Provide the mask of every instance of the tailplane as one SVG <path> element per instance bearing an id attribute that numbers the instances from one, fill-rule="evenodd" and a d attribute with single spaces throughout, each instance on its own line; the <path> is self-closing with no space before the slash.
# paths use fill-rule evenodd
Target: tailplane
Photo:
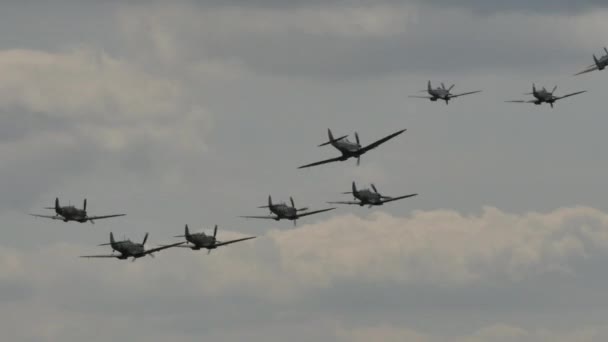
<path id="1" fill-rule="evenodd" d="M 329 141 L 318 145 L 320 147 L 325 146 L 331 144 L 333 145 L 334 143 L 347 137 L 347 135 L 339 137 L 340 138 L 334 138 L 332 133 L 330 129 L 328 129 L 328 135 Z"/>

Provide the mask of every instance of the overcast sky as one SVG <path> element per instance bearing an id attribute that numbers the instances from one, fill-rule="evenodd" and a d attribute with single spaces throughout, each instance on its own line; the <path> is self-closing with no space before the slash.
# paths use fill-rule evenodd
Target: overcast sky
<path id="1" fill-rule="evenodd" d="M 9 341 L 204 341 L 412 341 L 416 342 L 547 341 L 606 341 L 608 337 L 608 194 L 605 97 L 608 73 L 599 72 L 573 77 L 607 46 L 608 6 L 604 1 L 522 1 L 448 0 L 308 1 L 249 0 L 172 2 L 59 0 L 54 2 L 18 1 L 4 3 L 0 15 L 0 213 L 0 332 Z M 255 234 L 257 239 L 225 247 L 212 253 L 170 250 L 136 261 L 78 259 L 78 255 L 106 253 L 109 232 L 139 241 L 150 231 L 148 246 L 174 241 L 185 225 L 208 232 L 218 223 L 220 240 Z M 421 194 L 377 209 L 344 208 L 299 220 L 298 224 L 240 219 L 238 215 L 259 215 L 269 193 L 279 202 L 293 196 L 297 205 L 320 210 L 328 201 L 343 200 L 353 179 L 363 187 L 372 182 L 386 195 Z M 365 144 L 406 127 L 407 132 L 364 156 L 358 168 L 353 160 L 299 171 L 297 166 L 335 156 L 337 151 L 316 146 L 326 140 L 327 127 L 337 135 L 358 133 Z M 126 212 L 128 216 L 90 224 L 64 223 L 30 217 L 27 213 L 44 213 L 56 198 L 79 207 L 86 196 L 90 215 Z M 418 94 L 428 81 L 456 84 L 455 93 L 483 89 L 483 93 L 456 99 L 448 105 L 406 97 Z M 557 103 L 555 108 L 503 102 L 527 97 L 533 82 L 563 94 L 585 89 L 590 92 Z"/>

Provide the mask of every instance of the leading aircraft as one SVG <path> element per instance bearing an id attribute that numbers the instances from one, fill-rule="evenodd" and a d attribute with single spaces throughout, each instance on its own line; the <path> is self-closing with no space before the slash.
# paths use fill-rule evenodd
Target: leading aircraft
<path id="1" fill-rule="evenodd" d="M 454 84 L 448 88 L 441 82 L 441 87 L 433 88 L 429 79 L 427 86 L 427 90 L 422 90 L 422 92 L 427 92 L 430 96 L 408 96 L 411 98 L 425 98 L 430 100 L 434 102 L 438 100 L 443 100 L 447 105 L 451 99 L 466 95 L 473 94 L 482 92 L 481 90 L 462 93 L 460 94 L 451 94 L 451 90 L 456 86 Z"/>
<path id="2" fill-rule="evenodd" d="M 142 243 L 135 243 L 130 240 L 116 241 L 114 239 L 112 231 L 110 234 L 110 243 L 104 243 L 97 246 L 105 246 L 109 245 L 112 249 L 113 254 L 115 250 L 120 254 L 102 255 L 94 255 L 80 256 L 83 258 L 116 258 L 122 260 L 132 257 L 132 261 L 147 255 L 154 257 L 153 253 L 169 248 L 178 246 L 183 244 L 186 242 L 181 242 L 173 244 L 161 246 L 156 248 L 148 249 L 144 248 L 149 234 L 146 233 Z"/>
<path id="3" fill-rule="evenodd" d="M 54 207 L 48 207 L 44 209 L 48 209 L 55 210 L 56 215 L 48 215 L 30 214 L 31 216 L 54 219 L 55 220 L 61 220 L 65 222 L 72 221 L 83 223 L 88 221 L 93 224 L 95 220 L 123 216 L 127 214 L 117 214 L 98 216 L 88 216 L 86 211 L 87 207 L 87 200 L 84 198 L 83 209 L 79 209 L 73 206 L 60 206 L 59 200 L 60 199 L 56 198 Z"/>
<path id="4" fill-rule="evenodd" d="M 337 204 L 358 205 L 362 206 L 367 205 L 370 207 L 382 205 L 385 203 L 416 196 L 419 194 L 411 194 L 402 196 L 394 197 L 385 196 L 378 192 L 378 191 L 374 184 L 371 184 L 371 189 L 357 189 L 355 182 L 353 180 L 352 185 L 352 192 L 345 192 L 342 194 L 352 194 L 357 201 L 345 201 L 327 202 L 330 204 Z"/>
<path id="5" fill-rule="evenodd" d="M 303 212 L 308 210 L 308 208 L 296 208 L 294 201 L 292 197 L 290 197 L 291 206 L 289 206 L 285 203 L 281 203 L 273 204 L 271 197 L 270 195 L 268 198 L 268 205 L 257 207 L 260 208 L 268 208 L 273 216 L 239 216 L 243 218 L 266 219 L 272 219 L 278 221 L 282 219 L 292 220 L 295 227 L 297 219 L 307 216 L 328 211 L 336 209 L 337 208 L 329 208 L 308 212 Z"/>
<path id="6" fill-rule="evenodd" d="M 556 101 L 569 97 L 587 92 L 585 91 L 580 91 L 561 96 L 555 96 L 553 95 L 557 88 L 556 85 L 551 92 L 547 91 L 544 87 L 540 90 L 535 87 L 535 84 L 533 84 L 531 93 L 527 93 L 526 95 L 533 95 L 535 99 L 526 101 L 527 100 L 515 100 L 507 101 L 505 102 L 518 103 L 533 103 L 536 105 L 541 105 L 542 103 L 546 103 L 550 104 L 551 108 L 553 108 Z"/>
<path id="7" fill-rule="evenodd" d="M 331 145 L 342 153 L 342 156 L 321 161 L 301 166 L 298 169 L 306 168 L 333 162 L 344 161 L 350 158 L 356 158 L 358 166 L 360 163 L 360 156 L 377 147 L 387 141 L 401 134 L 406 131 L 406 129 L 400 130 L 364 147 L 360 143 L 358 132 L 355 132 L 355 136 L 356 142 L 352 142 L 347 139 L 348 135 L 343 136 L 335 139 L 330 129 L 328 129 L 328 133 L 329 141 L 319 145 L 319 147 L 332 144 Z"/>
<path id="8" fill-rule="evenodd" d="M 604 47 L 604 50 L 607 54 L 598 59 L 595 55 L 594 56 L 593 54 L 594 64 L 588 67 L 584 70 L 574 75 L 579 75 L 591 72 L 597 70 L 604 70 L 608 65 L 608 48 Z"/>
<path id="9" fill-rule="evenodd" d="M 207 235 L 203 232 L 197 233 L 190 233 L 188 226 L 186 224 L 184 235 L 179 235 L 174 237 L 184 237 L 186 240 L 186 244 L 178 246 L 176 247 L 187 248 L 194 250 L 199 250 L 202 248 L 208 249 L 208 255 L 212 249 L 216 249 L 218 247 L 242 241 L 244 241 L 256 238 L 255 236 L 242 238 L 228 241 L 218 241 L 216 238 L 218 228 L 217 224 L 214 229 L 213 235 Z"/>

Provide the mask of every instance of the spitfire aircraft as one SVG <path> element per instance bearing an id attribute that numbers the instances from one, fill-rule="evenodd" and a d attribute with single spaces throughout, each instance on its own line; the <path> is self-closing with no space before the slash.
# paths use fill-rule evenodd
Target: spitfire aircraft
<path id="1" fill-rule="evenodd" d="M 282 219 L 292 220 L 295 226 L 297 219 L 307 216 L 332 210 L 337 208 L 330 208 L 319 210 L 307 212 L 308 208 L 296 208 L 294 201 L 292 197 L 290 197 L 291 206 L 289 206 L 285 203 L 281 203 L 273 204 L 271 197 L 270 195 L 268 198 L 268 205 L 257 207 L 260 208 L 268 208 L 272 214 L 276 216 L 240 216 L 243 218 L 266 219 L 272 219 L 278 221 Z"/>
<path id="2" fill-rule="evenodd" d="M 547 91 L 544 87 L 538 90 L 533 83 L 532 92 L 525 95 L 533 95 L 535 99 L 526 101 L 527 100 L 515 100 L 507 101 L 505 102 L 518 103 L 533 103 L 536 105 L 541 105 L 542 103 L 546 103 L 550 104 L 551 108 L 553 108 L 556 101 L 569 97 L 587 92 L 585 91 L 580 91 L 561 96 L 555 96 L 553 95 L 557 88 L 556 85 L 551 92 Z"/>
<path id="3" fill-rule="evenodd" d="M 319 145 L 319 147 L 332 144 L 331 145 L 342 153 L 342 156 L 321 161 L 305 165 L 299 167 L 299 169 L 340 161 L 344 161 L 350 158 L 356 158 L 358 166 L 360 163 L 360 156 L 377 147 L 387 141 L 401 134 L 407 130 L 405 129 L 398 131 L 364 147 L 360 143 L 358 132 L 355 132 L 355 136 L 356 142 L 352 142 L 347 139 L 348 135 L 342 136 L 338 138 L 334 138 L 330 129 L 328 129 L 328 133 L 329 141 Z"/>
<path id="4" fill-rule="evenodd" d="M 150 249 L 145 249 L 145 244 L 149 234 L 146 233 L 142 243 L 135 243 L 129 240 L 115 241 L 112 233 L 110 233 L 110 243 L 101 244 L 98 246 L 105 246 L 109 245 L 112 249 L 113 254 L 115 250 L 120 254 L 102 255 L 96 255 L 80 256 L 83 258 L 116 258 L 122 260 L 132 257 L 132 261 L 147 255 L 154 257 L 153 253 L 169 248 L 178 246 L 183 244 L 186 242 L 181 242 Z"/>
<path id="5" fill-rule="evenodd" d="M 186 240 L 186 244 L 178 246 L 177 247 L 185 248 L 189 248 L 193 250 L 199 250 L 202 248 L 208 249 L 208 255 L 212 249 L 216 249 L 218 247 L 242 241 L 244 241 L 256 238 L 255 236 L 242 238 L 228 241 L 218 241 L 216 238 L 218 228 L 217 224 L 214 229 L 213 235 L 207 235 L 203 232 L 197 233 L 190 233 L 189 230 L 188 225 L 186 225 L 184 235 L 179 235 L 174 237 L 184 237 Z"/>
<path id="6" fill-rule="evenodd" d="M 446 105 L 448 104 L 451 99 L 466 95 L 473 94 L 481 92 L 481 90 L 468 92 L 459 94 L 451 94 L 451 90 L 456 86 L 452 85 L 448 88 L 441 82 L 441 87 L 433 88 L 430 81 L 428 81 L 427 88 L 426 90 L 422 90 L 422 92 L 427 92 L 430 96 L 408 96 L 414 98 L 425 98 L 431 101 L 436 102 L 437 100 L 441 100 L 445 101 Z"/>
<path id="7" fill-rule="evenodd" d="M 353 180 L 352 185 L 352 192 L 345 192 L 342 194 L 352 194 L 357 201 L 347 201 L 327 202 L 333 204 L 337 204 L 358 205 L 362 206 L 367 205 L 370 207 L 382 205 L 385 203 L 407 198 L 417 196 L 417 194 L 412 194 L 396 197 L 391 197 L 380 194 L 374 184 L 371 184 L 371 189 L 357 189 L 355 182 Z"/>
<path id="8" fill-rule="evenodd" d="M 591 72 L 597 70 L 604 70 L 608 65 L 608 48 L 605 47 L 604 50 L 607 54 L 598 59 L 595 55 L 593 55 L 594 63 L 594 64 L 588 67 L 584 70 L 574 75 L 579 75 Z"/>
<path id="9" fill-rule="evenodd" d="M 29 214 L 36 217 L 50 218 L 56 220 L 63 220 L 64 222 L 73 221 L 83 223 L 88 221 L 93 224 L 95 220 L 123 216 L 127 214 L 116 214 L 100 216 L 88 216 L 86 211 L 87 207 L 87 201 L 88 200 L 84 199 L 83 208 L 79 209 L 73 206 L 60 206 L 58 197 L 56 198 L 54 207 L 48 207 L 44 209 L 48 209 L 55 210 L 56 215 L 47 215 Z"/>

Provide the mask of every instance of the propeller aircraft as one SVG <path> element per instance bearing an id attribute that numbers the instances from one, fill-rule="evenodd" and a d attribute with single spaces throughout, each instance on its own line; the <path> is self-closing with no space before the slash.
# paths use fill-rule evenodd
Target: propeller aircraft
<path id="1" fill-rule="evenodd" d="M 268 198 L 268 205 L 257 207 L 260 208 L 268 208 L 273 216 L 239 216 L 243 218 L 266 219 L 270 219 L 278 221 L 282 219 L 292 220 L 295 227 L 296 222 L 299 218 L 336 209 L 337 208 L 327 208 L 325 209 L 307 212 L 308 208 L 296 208 L 295 203 L 292 197 L 290 197 L 290 206 L 285 203 L 278 203 L 274 204 L 270 195 Z"/>
<path id="2" fill-rule="evenodd" d="M 214 229 L 213 235 L 207 235 L 203 232 L 197 233 L 190 233 L 188 226 L 186 224 L 184 235 L 179 235 L 174 237 L 183 237 L 187 240 L 184 245 L 176 246 L 183 248 L 188 248 L 194 250 L 200 250 L 202 247 L 208 250 L 207 254 L 210 254 L 211 250 L 215 249 L 218 247 L 223 246 L 242 241 L 244 241 L 256 238 L 255 236 L 242 238 L 228 241 L 218 241 L 216 237 L 217 236 L 218 226 L 216 225 Z"/>
<path id="3" fill-rule="evenodd" d="M 361 145 L 358 133 L 355 131 L 355 142 L 352 142 L 347 139 L 348 135 L 342 136 L 335 139 L 330 129 L 328 129 L 328 133 L 329 141 L 319 145 L 319 147 L 331 145 L 342 153 L 342 156 L 321 161 L 297 167 L 300 169 L 340 161 L 345 161 L 351 158 L 357 158 L 357 167 L 360 163 L 360 159 L 362 155 L 406 131 L 406 129 L 401 130 L 385 137 L 364 147 Z"/>
<path id="4" fill-rule="evenodd" d="M 479 93 L 481 92 L 481 90 L 462 93 L 460 94 L 451 94 L 451 90 L 456 86 L 452 85 L 446 88 L 445 84 L 441 82 L 441 87 L 433 88 L 429 79 L 427 86 L 427 89 L 420 92 L 427 92 L 430 96 L 408 96 L 411 98 L 424 98 L 428 99 L 433 102 L 436 102 L 437 100 L 441 100 L 445 101 L 446 105 L 448 105 L 450 100 L 459 97 L 472 94 Z"/>
<path id="5" fill-rule="evenodd" d="M 112 250 L 112 255 L 94 255 L 80 256 L 83 258 L 116 258 L 122 260 L 132 257 L 132 261 L 147 255 L 154 257 L 153 253 L 169 248 L 178 246 L 183 244 L 186 242 L 181 242 L 149 249 L 144 248 L 149 234 L 146 233 L 142 242 L 143 243 L 135 243 L 130 240 L 115 241 L 112 231 L 110 234 L 110 243 L 104 243 L 97 246 L 111 246 Z M 115 250 L 120 254 L 113 254 Z"/>
<path id="6" fill-rule="evenodd" d="M 60 206 L 59 200 L 60 199 L 56 198 L 54 207 L 48 207 L 44 209 L 54 210 L 57 215 L 48 215 L 30 214 L 31 216 L 54 219 L 55 220 L 61 220 L 65 222 L 73 221 L 81 223 L 87 222 L 87 221 L 93 224 L 95 220 L 110 218 L 115 217 L 124 216 L 127 214 L 117 214 L 98 216 L 88 216 L 87 211 L 87 201 L 85 198 L 84 200 L 82 209 L 79 209 L 73 206 Z"/>
<path id="7" fill-rule="evenodd" d="M 601 71 L 605 69 L 608 65 L 608 48 L 604 47 L 605 55 L 598 59 L 595 55 L 593 55 L 594 63 L 594 64 L 588 67 L 584 70 L 574 75 L 579 75 L 591 72 L 597 70 Z"/>
<path id="8" fill-rule="evenodd" d="M 507 101 L 505 102 L 518 103 L 533 103 L 536 105 L 541 105 L 542 103 L 546 103 L 550 104 L 551 108 L 553 108 L 556 101 L 569 97 L 587 92 L 585 91 L 580 91 L 561 96 L 555 96 L 554 93 L 557 89 L 556 85 L 551 92 L 547 91 L 544 87 L 539 90 L 535 87 L 534 83 L 532 87 L 532 92 L 524 95 L 533 95 L 535 99 L 526 101 L 527 100 L 515 100 Z"/>
<path id="9" fill-rule="evenodd" d="M 356 201 L 345 201 L 327 202 L 330 204 L 336 204 L 357 205 L 361 206 L 368 205 L 370 208 L 374 206 L 379 206 L 389 202 L 416 196 L 419 194 L 411 194 L 402 196 L 394 197 L 385 196 L 378 192 L 378 191 L 374 184 L 371 184 L 371 189 L 357 189 L 355 182 L 353 180 L 352 185 L 352 192 L 345 192 L 342 194 L 352 194 Z"/>

